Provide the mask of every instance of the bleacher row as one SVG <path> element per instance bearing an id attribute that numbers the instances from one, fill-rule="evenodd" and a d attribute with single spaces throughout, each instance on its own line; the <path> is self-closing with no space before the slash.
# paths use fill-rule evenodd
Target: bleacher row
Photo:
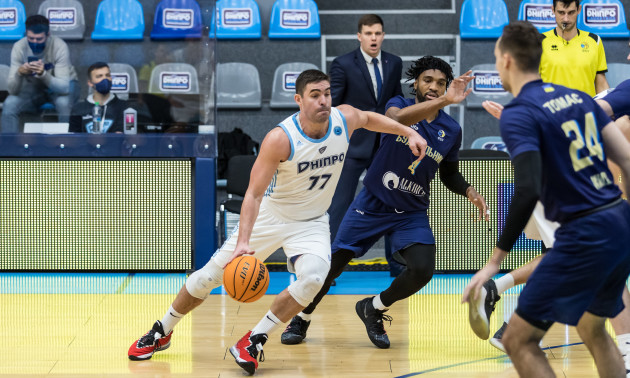
<path id="1" fill-rule="evenodd" d="M 259 72 L 253 64 L 234 62 L 232 63 L 219 63 L 216 68 L 217 86 L 217 108 L 244 108 L 259 109 L 262 105 L 262 97 Z M 148 89 L 149 93 L 200 94 L 197 71 L 192 65 L 185 63 L 165 63 L 155 66 L 151 72 Z M 295 82 L 299 74 L 306 69 L 319 69 L 311 63 L 292 62 L 279 65 L 274 74 L 270 105 L 271 108 L 282 109 L 298 108 L 294 100 L 295 88 Z M 130 65 L 125 63 L 109 63 L 112 79 L 112 91 L 122 98 L 127 99 L 129 94 L 139 92 L 137 71 Z M 6 91 L 9 66 L 0 64 L 0 91 Z"/>
<path id="2" fill-rule="evenodd" d="M 139 0 L 103 0 L 99 3 L 94 30 L 91 35 L 92 40 L 142 40 L 145 27 L 143 8 Z M 221 39 L 261 39 L 261 21 L 259 8 L 255 0 L 217 0 L 216 11 L 209 28 L 209 37 Z M 174 39 L 201 38 L 203 30 L 202 13 L 196 0 L 162 0 L 155 9 L 153 25 L 150 35 L 152 39 Z M 272 10 L 269 27 L 269 38 L 319 38 L 321 34 L 317 4 L 312 0 L 276 0 Z M 465 0 L 462 6 L 460 21 L 460 36 L 465 39 L 499 38 L 503 28 L 509 21 L 507 7 L 504 0 Z M 623 5 L 619 0 L 584 0 L 582 4 L 583 10 L 578 21 L 578 28 L 591 31 L 605 38 L 622 38 L 630 36 L 630 32 L 627 27 Z M 83 39 L 86 28 L 83 9 L 79 0 L 46 0 L 40 7 L 38 13 L 50 19 L 52 33 L 66 39 Z M 0 0 L 0 40 L 16 40 L 24 36 L 25 7 L 20 0 Z M 530 21 L 540 30 L 548 30 L 556 24 L 550 7 L 553 0 L 523 0 L 520 5 L 518 19 Z"/>
<path id="3" fill-rule="evenodd" d="M 137 0 L 102 0 L 98 6 L 94 28 L 90 38 L 94 40 L 142 40 L 145 29 L 144 11 L 141 3 Z M 162 0 L 155 9 L 153 25 L 150 35 L 152 39 L 165 40 L 201 38 L 204 28 L 200 6 L 195 0 Z M 209 37 L 221 39 L 245 39 L 261 37 L 261 20 L 258 5 L 254 0 L 217 0 L 216 11 L 209 28 Z M 317 4 L 312 0 L 277 0 L 273 7 L 269 30 L 269 38 L 320 38 L 320 28 Z M 84 38 L 86 26 L 83 5 L 77 0 L 46 0 L 40 6 L 37 12 L 50 20 L 51 33 L 67 40 L 79 40 Z M 24 36 L 26 14 L 24 4 L 19 0 L 0 0 L 0 40 L 17 40 Z"/>
<path id="4" fill-rule="evenodd" d="M 463 4 L 460 19 L 460 34 L 463 39 L 495 39 L 500 37 L 504 26 L 509 23 L 508 13 L 506 3 L 502 0 L 465 0 Z M 604 38 L 625 38 L 630 36 L 630 32 L 627 27 L 623 4 L 618 0 L 581 0 L 582 11 L 578 20 L 578 28 L 595 33 Z M 549 30 L 555 26 L 556 22 L 551 8 L 552 0 L 524 0 L 520 3 L 518 19 L 528 21 L 536 26 L 541 32 Z"/>

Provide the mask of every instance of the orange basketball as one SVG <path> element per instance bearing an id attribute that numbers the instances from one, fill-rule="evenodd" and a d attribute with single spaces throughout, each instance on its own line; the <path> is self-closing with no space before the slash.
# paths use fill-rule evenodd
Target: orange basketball
<path id="1" fill-rule="evenodd" d="M 229 296 L 238 301 L 246 303 L 253 302 L 261 298 L 265 293 L 269 284 L 269 274 L 265 265 L 259 260 L 251 255 L 243 255 L 236 258 L 225 267 L 223 277 L 223 285 Z"/>

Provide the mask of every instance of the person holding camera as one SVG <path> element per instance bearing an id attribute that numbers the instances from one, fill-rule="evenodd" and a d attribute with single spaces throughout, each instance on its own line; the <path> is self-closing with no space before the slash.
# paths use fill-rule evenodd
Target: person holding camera
<path id="1" fill-rule="evenodd" d="M 15 43 L 11 53 L 11 64 L 8 79 L 8 89 L 9 95 L 4 102 L 0 126 L 0 133 L 16 133 L 20 131 L 20 125 L 19 118 L 21 113 L 39 113 L 42 105 L 48 102 L 54 103 L 61 122 L 68 122 L 71 109 L 76 97 L 75 89 L 77 81 L 77 75 L 70 61 L 69 49 L 66 43 L 60 38 L 50 35 L 48 18 L 40 15 L 34 15 L 26 18 L 26 36 Z"/>

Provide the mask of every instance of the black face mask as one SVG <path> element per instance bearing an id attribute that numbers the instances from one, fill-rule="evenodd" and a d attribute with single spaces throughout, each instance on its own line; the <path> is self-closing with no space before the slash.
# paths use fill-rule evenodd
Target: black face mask
<path id="1" fill-rule="evenodd" d="M 40 43 L 28 42 L 28 44 L 34 54 L 39 54 L 43 52 L 45 48 L 46 44 L 45 42 Z"/>

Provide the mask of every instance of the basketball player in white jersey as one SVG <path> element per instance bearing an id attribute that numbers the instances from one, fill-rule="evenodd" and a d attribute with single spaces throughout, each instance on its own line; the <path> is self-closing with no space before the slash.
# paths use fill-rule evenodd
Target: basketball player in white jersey
<path id="1" fill-rule="evenodd" d="M 361 128 L 384 133 L 396 134 L 409 138 L 408 146 L 420 160 L 425 154 L 426 142 L 415 130 L 377 113 L 360 111 L 348 105 L 331 108 L 330 82 L 327 75 L 317 70 L 307 70 L 300 74 L 296 82 L 295 99 L 301 110 L 282 122 L 268 133 L 262 143 L 260 151 L 251 173 L 249 186 L 243 201 L 239 224 L 230 237 L 205 266 L 190 276 L 161 321 L 156 321 L 151 330 L 131 345 L 128 355 L 131 360 L 145 360 L 151 358 L 153 353 L 169 347 L 173 328 L 183 316 L 203 302 L 212 290 L 222 284 L 223 268 L 233 259 L 244 254 L 252 254 L 263 261 L 281 246 L 287 256 L 289 270 L 295 273 L 298 279 L 276 297 L 270 309 L 260 322 L 230 349 L 238 365 L 252 375 L 258 367 L 257 357 L 263 360 L 262 347 L 270 333 L 289 321 L 311 302 L 322 286 L 330 268 L 331 246 L 327 211 L 340 175 L 350 138 L 354 130 Z"/>

